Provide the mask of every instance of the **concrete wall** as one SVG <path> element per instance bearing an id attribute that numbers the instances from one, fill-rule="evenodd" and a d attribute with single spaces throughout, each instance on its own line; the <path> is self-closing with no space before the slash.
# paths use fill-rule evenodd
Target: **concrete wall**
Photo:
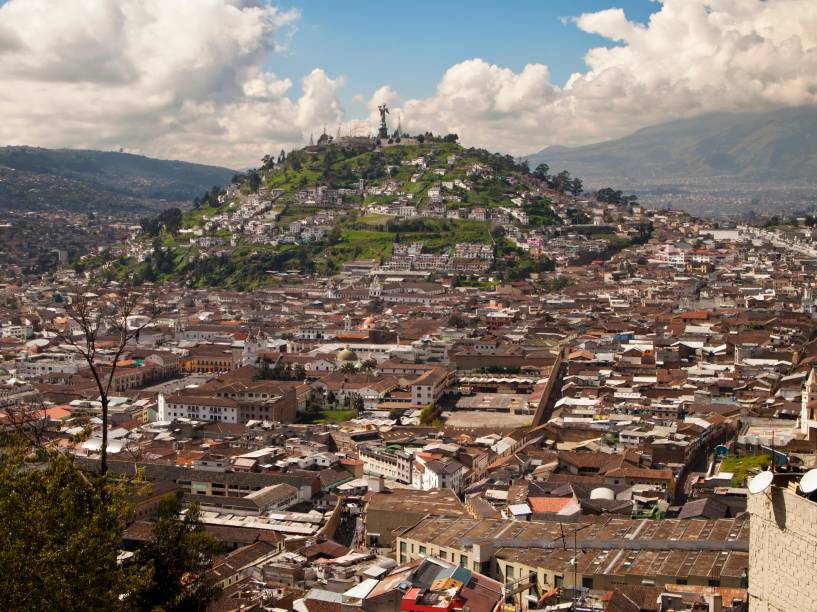
<path id="1" fill-rule="evenodd" d="M 817 611 L 817 504 L 785 488 L 773 486 L 768 489 L 766 494 L 757 494 L 749 496 L 748 509 L 751 514 L 750 533 L 749 580 L 750 612 L 766 612 Z"/>

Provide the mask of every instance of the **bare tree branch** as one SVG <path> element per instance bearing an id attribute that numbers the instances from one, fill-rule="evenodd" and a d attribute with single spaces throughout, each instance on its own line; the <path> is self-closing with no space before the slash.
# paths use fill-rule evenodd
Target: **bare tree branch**
<path id="1" fill-rule="evenodd" d="M 108 423 L 108 411 L 111 391 L 120 359 L 130 340 L 136 337 L 154 320 L 157 310 L 154 303 L 140 310 L 139 306 L 142 296 L 129 288 L 119 290 L 112 305 L 103 298 L 80 288 L 64 309 L 70 324 L 63 330 L 57 330 L 58 337 L 79 353 L 87 365 L 98 391 L 102 417 L 102 435 L 100 472 L 104 475 L 107 471 Z M 100 335 L 112 331 L 117 336 L 107 376 L 104 371 L 104 364 L 99 363 L 98 357 Z M 78 341 L 71 327 L 71 322 L 78 326 L 82 339 Z M 137 315 L 144 317 L 141 323 L 131 324 Z M 112 313 L 105 312 L 112 306 Z"/>

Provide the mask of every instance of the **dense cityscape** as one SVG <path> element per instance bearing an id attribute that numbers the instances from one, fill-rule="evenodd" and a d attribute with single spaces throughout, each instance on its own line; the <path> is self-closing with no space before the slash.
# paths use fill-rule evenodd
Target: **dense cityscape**
<path id="1" fill-rule="evenodd" d="M 0 0 L 0 431 L 0 608 L 11 611 L 242 612 L 817 612 L 817 111 L 817 5 L 811 0 L 625 0 L 523 2 L 355 3 L 257 0 Z"/>
<path id="2" fill-rule="evenodd" d="M 530 169 L 503 158 L 489 157 L 430 135 L 426 138 L 331 140 L 291 153 L 249 173 L 186 212 L 122 225 L 118 243 L 108 232 L 87 232 L 84 252 L 42 274 L 22 261 L 3 267 L 0 320 L 4 424 L 69 457 L 83 471 L 104 468 L 117 477 L 139 474 L 151 488 L 132 499 L 134 508 L 120 537 L 124 559 L 153 537 L 160 500 L 169 494 L 198 507 L 198 519 L 218 548 L 200 579 L 219 588 L 211 609 L 422 610 L 562 609 L 563 601 L 577 609 L 745 610 L 749 601 L 798 578 L 773 572 L 788 550 L 770 549 L 769 520 L 769 502 L 746 489 L 753 475 L 773 465 L 787 503 L 805 504 L 783 484 L 814 464 L 817 347 L 810 218 L 788 220 L 789 226 L 725 226 L 674 210 L 648 210 L 611 189 L 585 196 L 578 181 L 572 195 L 544 168 Z M 310 261 L 295 257 L 258 277 L 248 256 L 237 289 L 196 288 L 207 276 L 191 277 L 156 260 L 194 255 L 202 263 L 248 249 L 310 249 Z M 356 189 L 331 188 L 326 157 L 359 160 L 403 159 L 369 180 L 349 175 Z M 280 182 L 300 183 L 292 164 L 323 169 L 315 187 L 274 187 Z M 11 236 L 21 237 L 20 217 L 7 216 Z M 657 602 L 659 608 L 625 607 L 637 600 Z M 428 230 L 453 223 L 452 237 Z M 458 243 L 460 233 L 489 240 Z M 339 255 L 323 263 L 328 247 Z"/>

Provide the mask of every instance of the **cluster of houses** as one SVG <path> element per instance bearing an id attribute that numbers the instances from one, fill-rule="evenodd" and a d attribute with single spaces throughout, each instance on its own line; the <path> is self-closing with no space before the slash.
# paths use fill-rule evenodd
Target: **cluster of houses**
<path id="1" fill-rule="evenodd" d="M 421 244 L 397 243 L 390 263 L 354 261 L 329 279 L 280 273 L 277 285 L 248 293 L 148 283 L 139 289 L 139 301 L 162 306 L 119 352 L 116 329 L 101 329 L 96 367 L 112 376 L 106 451 L 113 472 L 129 473 L 140 467 L 153 489 L 140 498 L 122 547 L 131 551 L 151 536 L 158 496 L 170 493 L 201 504 L 203 525 L 224 544 L 210 577 L 224 588 L 218 609 L 373 610 L 552 609 L 575 600 L 588 609 L 624 610 L 637 594 L 672 609 L 745 610 L 750 586 L 746 481 L 763 462 L 788 470 L 817 465 L 817 354 L 813 257 L 742 228 L 726 230 L 673 211 L 648 214 L 654 238 L 624 248 L 604 260 L 575 263 L 573 254 L 559 255 L 557 271 L 518 281 L 472 287 L 457 282 L 463 260 L 489 269 L 494 253 L 491 245 L 463 243 L 442 255 L 424 253 Z M 79 299 L 113 302 L 120 288 L 113 284 L 79 295 L 77 273 L 65 269 L 50 279 L 0 283 L 0 419 L 11 428 L 21 413 L 42 427 L 47 441 L 89 468 L 97 464 L 102 446 L 102 404 L 93 373 L 69 340 L 82 338 L 69 306 Z M 601 210 L 604 223 L 629 228 L 641 212 Z M 284 231 L 301 235 L 313 225 L 300 222 Z M 540 247 L 557 249 L 569 231 Z"/>

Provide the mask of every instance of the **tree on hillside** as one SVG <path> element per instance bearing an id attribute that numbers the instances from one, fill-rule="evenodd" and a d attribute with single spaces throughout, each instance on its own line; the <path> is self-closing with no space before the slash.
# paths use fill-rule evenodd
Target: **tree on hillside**
<path id="1" fill-rule="evenodd" d="M 181 210 L 176 207 L 172 207 L 163 211 L 154 218 L 144 218 L 140 219 L 140 225 L 144 234 L 150 236 L 157 236 L 163 229 L 173 235 L 177 234 L 182 225 L 183 215 Z"/>
<path id="2" fill-rule="evenodd" d="M 220 550 L 219 542 L 206 532 L 201 522 L 198 504 L 192 502 L 183 515 L 181 500 L 174 494 L 169 494 L 160 501 L 157 520 L 151 539 L 136 553 L 136 563 L 150 572 L 150 581 L 134 591 L 128 598 L 130 604 L 140 610 L 160 610 L 169 611 L 202 610 L 221 590 L 205 580 L 207 570 L 211 567 L 213 556 Z"/>
<path id="3" fill-rule="evenodd" d="M 160 219 L 167 231 L 173 235 L 177 234 L 180 228 L 181 228 L 183 215 L 181 210 L 175 206 L 164 211 L 160 215 Z"/>
<path id="4" fill-rule="evenodd" d="M 302 168 L 302 163 L 300 157 L 297 153 L 298 152 L 292 151 L 288 157 L 291 167 L 294 171 L 299 172 Z"/>
<path id="5" fill-rule="evenodd" d="M 624 195 L 622 191 L 613 189 L 608 186 L 597 191 L 595 195 L 596 199 L 601 202 L 613 204 L 620 206 L 623 205 L 631 205 L 638 201 L 638 196 L 634 195 Z"/>
<path id="6" fill-rule="evenodd" d="M 537 165 L 533 172 L 533 176 L 538 179 L 545 182 L 549 181 L 549 165 L 545 163 L 541 163 Z"/>
<path id="7" fill-rule="evenodd" d="M 569 185 L 568 190 L 574 197 L 578 197 L 583 191 L 583 184 L 582 180 L 577 177 L 572 179 Z"/>
<path id="8" fill-rule="evenodd" d="M 565 193 L 571 185 L 572 179 L 569 172 L 567 170 L 563 170 L 557 175 L 553 179 L 553 185 L 556 191 L 560 193 Z"/>
<path id="9" fill-rule="evenodd" d="M 257 193 L 259 188 L 261 185 L 261 179 L 260 174 L 254 169 L 249 171 L 248 176 L 248 182 L 251 193 Z"/>

